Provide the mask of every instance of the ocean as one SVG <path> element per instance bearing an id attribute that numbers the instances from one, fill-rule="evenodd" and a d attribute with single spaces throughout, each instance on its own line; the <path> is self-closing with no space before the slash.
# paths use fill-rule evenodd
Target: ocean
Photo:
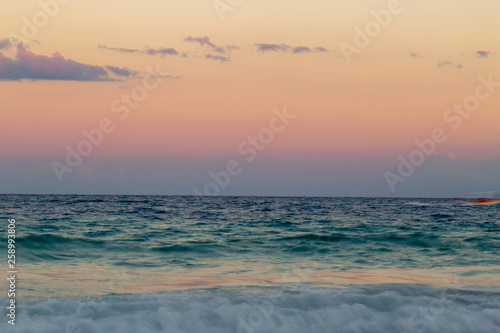
<path id="1" fill-rule="evenodd" d="M 460 206 L 446 199 L 264 197 L 33 195 L 0 195 L 0 206 L 4 275 L 0 288 L 1 315 L 0 332 L 72 333 L 221 332 L 247 333 L 342 332 L 500 332 L 500 205 Z M 7 225 L 9 219 L 15 219 L 16 244 L 16 326 L 8 323 Z"/>

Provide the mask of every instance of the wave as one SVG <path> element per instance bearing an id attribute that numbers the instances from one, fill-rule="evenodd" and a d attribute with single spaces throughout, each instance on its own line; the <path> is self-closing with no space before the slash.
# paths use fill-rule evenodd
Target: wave
<path id="1" fill-rule="evenodd" d="M 309 240 L 314 241 L 331 242 L 335 242 L 348 239 L 348 237 L 344 235 L 340 234 L 332 235 L 324 235 L 310 234 L 307 234 L 303 235 L 293 236 L 280 238 L 277 240 L 284 240 L 288 241 L 293 240 Z"/>
<path id="2" fill-rule="evenodd" d="M 405 205 L 422 206 L 432 206 L 433 204 L 431 203 L 415 201 L 410 201 L 412 202 L 406 202 Z"/>
<path id="3" fill-rule="evenodd" d="M 396 284 L 392 285 L 371 285 L 343 288 L 315 288 L 308 286 L 297 288 L 260 288 L 256 290 L 218 289 L 170 292 L 151 294 L 111 295 L 81 298 L 48 299 L 24 303 L 17 309 L 17 320 L 15 328 L 4 321 L 0 322 L 0 331 L 5 333 L 24 332 L 51 333 L 56 332 L 87 333 L 119 332 L 123 333 L 186 332 L 222 333 L 226 332 L 249 333 L 282 333 L 305 332 L 317 333 L 334 332 L 440 332 L 465 332 L 488 333 L 500 331 L 500 290 L 468 290 L 452 288 L 437 288 L 421 285 Z M 6 310 L 2 310 L 4 319 Z M 6 299 L 0 298 L 3 304 Z"/>
<path id="4" fill-rule="evenodd" d="M 453 206 L 457 206 L 453 203 L 446 199 L 443 200 L 447 200 L 443 202 L 441 201 L 426 202 L 417 201 L 413 201 L 405 202 L 404 205 L 411 206 Z"/>
<path id="5" fill-rule="evenodd" d="M 217 245 L 211 245 L 186 243 L 185 245 L 177 244 L 162 246 L 153 248 L 154 251 L 165 253 L 186 253 L 184 252 L 192 253 L 205 254 L 205 255 L 218 252 L 225 247 Z"/>
<path id="6" fill-rule="evenodd" d="M 101 245 L 105 243 L 103 240 L 92 239 L 80 238 L 74 238 L 61 236 L 53 234 L 41 234 L 39 235 L 30 235 L 23 237 L 18 237 L 16 241 L 24 246 L 22 247 L 31 248 L 38 248 L 47 246 L 51 246 L 57 244 L 73 244 L 73 246 L 78 243 Z"/>

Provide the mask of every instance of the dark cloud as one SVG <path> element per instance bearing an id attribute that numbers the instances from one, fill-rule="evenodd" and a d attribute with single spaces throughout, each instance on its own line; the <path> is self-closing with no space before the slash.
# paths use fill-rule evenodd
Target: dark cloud
<path id="1" fill-rule="evenodd" d="M 224 62 L 228 62 L 231 60 L 227 57 L 217 55 L 209 54 L 208 54 L 205 57 L 205 58 L 214 60 Z"/>
<path id="2" fill-rule="evenodd" d="M 317 52 L 327 52 L 328 50 L 326 48 L 320 47 L 316 47 L 315 50 Z"/>
<path id="3" fill-rule="evenodd" d="M 452 62 L 448 60 L 449 61 L 442 61 L 437 63 L 437 65 L 439 68 L 447 66 L 452 66 L 458 68 L 456 69 L 461 69 L 463 66 L 460 64 L 455 64 Z"/>
<path id="4" fill-rule="evenodd" d="M 136 49 L 120 48 L 110 47 L 103 45 L 99 44 L 97 48 L 109 50 L 121 53 L 134 53 L 152 55 L 159 55 L 163 56 L 168 55 L 179 55 L 179 53 L 173 48 L 146 48 L 143 50 Z"/>
<path id="5" fill-rule="evenodd" d="M 411 52 L 410 55 L 410 57 L 415 58 L 425 58 L 420 54 L 415 52 Z"/>
<path id="6" fill-rule="evenodd" d="M 59 80 L 82 81 L 118 81 L 111 75 L 114 74 L 121 76 L 132 76 L 136 73 L 133 71 L 112 66 L 103 67 L 84 64 L 65 58 L 58 52 L 55 53 L 51 56 L 39 55 L 27 50 L 23 47 L 18 47 L 16 55 L 14 59 L 7 57 L 0 52 L 0 80 L 20 80 L 24 79 L 35 80 Z"/>

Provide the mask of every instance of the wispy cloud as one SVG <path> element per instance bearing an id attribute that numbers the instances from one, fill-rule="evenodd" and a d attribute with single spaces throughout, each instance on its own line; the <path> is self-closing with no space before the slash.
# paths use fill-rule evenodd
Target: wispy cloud
<path id="1" fill-rule="evenodd" d="M 491 55 L 491 51 L 478 50 L 475 54 L 476 54 L 478 58 L 485 58 L 490 56 Z"/>
<path id="2" fill-rule="evenodd" d="M 289 45 L 283 44 L 272 44 L 262 43 L 259 43 L 255 44 L 257 47 L 258 51 L 264 52 L 269 51 L 276 52 L 280 52 L 278 51 L 284 52 L 288 51 L 291 47 Z"/>
<path id="3" fill-rule="evenodd" d="M 415 58 L 424 58 L 424 56 L 419 53 L 415 52 L 411 52 L 410 55 L 410 57 Z"/>
<path id="4" fill-rule="evenodd" d="M 227 57 L 217 55 L 209 54 L 208 54 L 205 57 L 205 58 L 214 60 L 224 62 L 228 62 L 231 60 Z"/>
<path id="5" fill-rule="evenodd" d="M 18 46 L 15 58 L 9 58 L 0 52 L 0 80 L 20 80 L 24 79 L 35 80 L 57 80 L 80 81 L 119 81 L 113 76 L 128 77 L 136 76 L 136 72 L 129 69 L 112 66 L 103 67 L 84 64 L 63 57 L 58 51 L 51 56 L 39 55 L 27 50 L 23 46 Z"/>
<path id="6" fill-rule="evenodd" d="M 118 52 L 121 53 L 143 53 L 143 51 L 137 49 L 119 48 L 114 47 L 110 47 L 103 45 L 99 44 L 98 47 L 100 49 L 105 49 Z"/>
<path id="7" fill-rule="evenodd" d="M 447 66 L 451 66 L 457 68 L 457 69 L 461 69 L 463 66 L 460 64 L 455 64 L 451 61 L 447 60 L 449 61 L 442 61 L 437 63 L 437 66 L 440 68 Z"/>
<path id="8" fill-rule="evenodd" d="M 19 39 L 15 38 L 8 38 L 4 39 L 0 39 L 0 50 L 7 50 L 11 48 L 15 48 L 20 47 L 27 49 L 29 48 L 29 45 L 22 43 Z M 40 42 L 36 40 L 32 40 L 33 45 L 34 44 L 40 44 Z"/>
<path id="9" fill-rule="evenodd" d="M 169 74 L 151 74 L 152 79 L 153 78 L 157 78 L 172 79 L 180 79 L 181 77 L 182 76 L 178 76 Z"/>
<path id="10" fill-rule="evenodd" d="M 207 46 L 211 48 L 216 52 L 220 53 L 224 53 L 225 51 L 223 47 L 218 46 L 211 42 L 209 37 L 208 36 L 200 37 L 195 37 L 189 36 L 184 39 L 185 42 L 192 42 L 197 43 L 201 46 Z"/>
<path id="11" fill-rule="evenodd" d="M 490 58 L 495 55 L 496 55 L 495 53 L 488 50 L 479 50 L 474 52 L 470 55 L 467 55 L 463 53 L 462 54 L 463 57 L 468 58 L 479 59 L 486 58 Z"/>
<path id="12" fill-rule="evenodd" d="M 136 53 L 138 54 L 157 55 L 163 56 L 168 55 L 179 55 L 179 53 L 176 49 L 172 48 L 146 48 L 142 50 L 138 49 L 121 48 L 111 47 L 99 44 L 98 47 L 100 49 L 104 49 L 113 51 L 121 53 Z"/>
<path id="13" fill-rule="evenodd" d="M 228 51 L 232 50 L 239 49 L 238 47 L 234 45 L 220 46 L 217 45 L 212 42 L 208 36 L 200 37 L 195 37 L 189 36 L 184 39 L 185 43 L 186 42 L 196 43 L 203 47 L 205 47 L 205 46 L 210 48 L 214 51 L 218 53 L 225 53 Z"/>
<path id="14" fill-rule="evenodd" d="M 292 52 L 292 53 L 296 54 L 297 53 L 312 53 L 312 51 L 309 47 L 299 46 L 300 47 L 295 47 Z"/>
<path id="15" fill-rule="evenodd" d="M 236 45 L 227 45 L 223 46 L 215 44 L 208 36 L 199 37 L 189 36 L 184 38 L 184 42 L 197 44 L 198 46 L 213 51 L 202 56 L 206 59 L 223 62 L 231 62 L 229 55 L 232 51 L 241 49 Z M 256 43 L 257 50 L 262 53 L 267 52 L 287 52 L 293 54 L 307 54 L 328 52 L 329 50 L 323 47 L 318 46 L 313 48 L 306 46 L 292 46 L 283 43 L 279 44 L 265 43 Z M 150 48 L 146 47 L 145 49 L 123 48 L 112 47 L 100 44 L 97 48 L 109 50 L 121 53 L 130 53 L 165 56 L 166 55 L 179 56 L 187 57 L 187 53 L 180 54 L 175 48 Z"/>
<path id="16" fill-rule="evenodd" d="M 199 46 L 211 49 L 213 51 L 220 54 L 227 54 L 234 50 L 238 50 L 240 48 L 235 45 L 229 45 L 223 46 L 217 45 L 211 41 L 208 36 L 201 37 L 197 37 L 189 36 L 184 39 L 185 42 L 198 44 Z M 225 62 L 230 62 L 230 58 L 227 56 L 218 55 L 209 53 L 204 56 L 204 58 L 216 61 Z"/>
<path id="17" fill-rule="evenodd" d="M 12 46 L 12 42 L 11 39 L 4 39 L 0 40 L 0 50 L 4 50 L 8 49 Z"/>
<path id="18" fill-rule="evenodd" d="M 290 52 L 294 54 L 306 53 L 323 52 L 327 52 L 328 50 L 322 47 L 317 47 L 313 49 L 309 47 L 305 46 L 298 46 L 294 47 L 284 43 L 278 44 L 260 43 L 256 43 L 257 50 L 261 52 Z"/>
<path id="19" fill-rule="evenodd" d="M 173 48 L 159 48 L 157 49 L 146 49 L 145 53 L 146 52 L 149 55 L 162 55 L 160 56 L 169 55 L 179 55 L 179 53 Z"/>
<path id="20" fill-rule="evenodd" d="M 113 73 L 119 76 L 124 77 L 130 77 L 134 76 L 138 74 L 139 73 L 135 71 L 127 68 L 121 68 L 114 66 L 106 66 L 107 69 Z"/>

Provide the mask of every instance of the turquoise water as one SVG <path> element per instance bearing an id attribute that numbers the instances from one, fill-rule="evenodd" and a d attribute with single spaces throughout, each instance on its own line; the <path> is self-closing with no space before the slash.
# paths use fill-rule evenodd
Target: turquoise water
<path id="1" fill-rule="evenodd" d="M 3 220 L 16 219 L 19 300 L 18 323 L 15 329 L 4 322 L 0 323 L 1 332 L 305 332 L 496 332 L 500 332 L 500 205 L 482 206 L 460 206 L 444 199 L 332 198 L 122 196 L 59 196 L 1 195 L 0 211 Z M 4 236 L 7 222 L 2 227 Z"/>

